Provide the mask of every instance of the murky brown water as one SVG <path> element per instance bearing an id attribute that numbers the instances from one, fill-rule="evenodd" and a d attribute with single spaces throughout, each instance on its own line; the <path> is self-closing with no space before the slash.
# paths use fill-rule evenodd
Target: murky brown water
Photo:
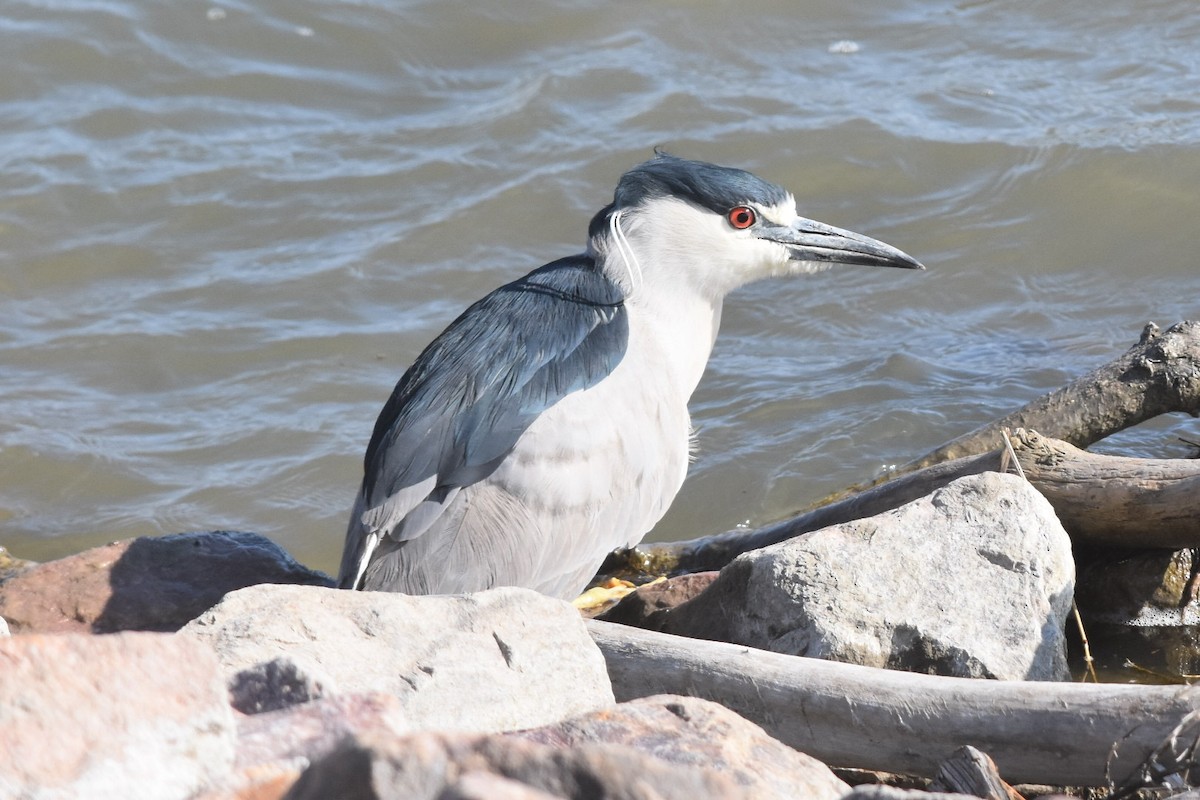
<path id="1" fill-rule="evenodd" d="M 1104 3 L 700 3 L 512 2 L 484 12 L 459 3 L 281 2 L 233 3 L 13 2 L 0 8 L 0 543 L 38 560 L 127 536 L 220 526 L 265 532 L 314 567 L 334 570 L 364 446 L 379 408 L 410 358 L 471 300 L 547 260 L 580 250 L 589 216 L 608 200 L 618 174 L 662 145 L 678 154 L 747 167 L 794 190 L 803 214 L 894 242 L 930 266 L 926 274 L 848 270 L 742 289 L 727 302 L 723 333 L 693 406 L 702 448 L 685 489 L 653 538 L 686 537 L 764 521 L 918 454 L 1109 358 L 1135 340 L 1143 322 L 1200 317 L 1200 19 L 1192 2 Z M 1200 438 L 1196 421 L 1174 418 L 1124 435 L 1108 446 L 1122 453 L 1183 455 L 1176 434 Z"/>

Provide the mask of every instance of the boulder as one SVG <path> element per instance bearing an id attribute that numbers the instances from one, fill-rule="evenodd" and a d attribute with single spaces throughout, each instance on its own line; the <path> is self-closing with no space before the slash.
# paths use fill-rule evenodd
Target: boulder
<path id="1" fill-rule="evenodd" d="M 309 764 L 334 752 L 348 736 L 377 735 L 395 739 L 414 732 L 401 702 L 390 694 L 374 693 L 370 694 L 340 694 L 253 715 L 238 715 L 238 750 L 233 771 L 192 800 L 271 800 L 282 799 Z"/>
<path id="2" fill-rule="evenodd" d="M 321 686 L 322 694 L 381 692 L 395 695 L 414 728 L 477 731 L 498 731 L 542 725 L 614 704 L 603 658 L 591 640 L 578 613 L 569 604 L 529 590 L 506 588 L 459 596 L 410 596 L 401 594 L 345 591 L 320 587 L 261 585 L 236 591 L 181 630 L 180 635 L 207 643 L 216 653 L 232 686 L 251 684 L 245 673 L 262 674 L 264 665 L 286 655 L 308 676 L 292 683 Z"/>
<path id="3" fill-rule="evenodd" d="M 877 516 L 833 526 L 734 559 L 707 591 L 671 612 L 665 631 L 684 635 L 726 641 L 783 653 L 951 676 L 1021 680 L 1062 680 L 1068 677 L 1063 629 L 1071 604 L 1074 576 L 1070 541 L 1047 501 L 1025 481 L 1012 475 L 988 473 L 958 479 L 928 496 Z"/>
<path id="4" fill-rule="evenodd" d="M 584 714 L 556 724 L 498 735 L 566 751 L 598 745 L 615 745 L 677 766 L 715 772 L 757 798 L 835 800 L 850 790 L 825 765 L 773 739 L 757 726 L 718 704 L 696 698 L 659 696 L 628 702 L 606 710 Z M 266 776 L 272 779 L 327 757 L 351 736 L 361 741 L 406 739 L 419 749 L 422 741 L 404 714 L 400 701 L 387 694 L 333 696 L 275 712 L 244 717 L 240 720 L 237 765 L 230 787 L 250 785 Z M 478 768 L 455 779 L 441 773 L 448 796 L 502 796 L 504 792 L 539 792 L 524 784 L 509 785 L 506 778 Z"/>
<path id="5" fill-rule="evenodd" d="M 229 591 L 261 583 L 301 584 L 333 586 L 332 578 L 303 567 L 278 545 L 255 533 L 219 531 L 186 533 L 124 540 L 22 570 L 0 585 L 0 615 L 7 619 L 14 633 L 45 632 L 79 632 L 106 633 L 125 630 L 173 632 L 218 602 Z"/>
<path id="6" fill-rule="evenodd" d="M 86 635 L 23 635 L 0 640 L 0 796 L 29 798 L 108 797 L 157 799 L 187 798 L 228 771 L 234 762 L 235 728 L 225 686 L 215 658 L 202 643 L 165 634 L 125 633 L 102 637 Z"/>
<path id="7" fill-rule="evenodd" d="M 675 765 L 620 745 L 589 744 L 563 749 L 513 737 L 429 732 L 398 739 L 382 736 L 354 737 L 344 740 L 337 750 L 310 765 L 288 794 L 289 800 L 323 800 L 330 797 L 350 797 L 377 800 L 442 800 L 446 798 L 510 798 L 514 800 L 596 800 L 748 800 L 755 796 L 726 776 L 704 767 Z"/>
<path id="8" fill-rule="evenodd" d="M 692 697 L 658 695 L 622 703 L 614 708 L 577 717 L 557 724 L 507 735 L 550 745 L 569 748 L 594 743 L 622 745 L 671 763 L 712 770 L 728 777 L 754 797 L 784 800 L 801 797 L 811 800 L 836 800 L 850 790 L 824 763 L 795 750 L 768 735 L 762 728 L 717 703 Z"/>
<path id="9" fill-rule="evenodd" d="M 370 694 L 347 694 L 324 698 L 271 712 L 241 716 L 237 724 L 236 770 L 240 772 L 260 772 L 269 767 L 304 766 L 332 752 L 344 738 L 353 735 L 376 734 L 395 738 L 415 732 L 406 715 L 401 700 L 389 694 L 374 693 Z"/>

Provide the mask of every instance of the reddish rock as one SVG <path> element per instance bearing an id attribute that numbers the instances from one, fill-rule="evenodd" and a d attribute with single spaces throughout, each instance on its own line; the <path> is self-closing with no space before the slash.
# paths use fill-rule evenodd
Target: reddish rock
<path id="1" fill-rule="evenodd" d="M 256 767 L 236 773 L 219 786 L 210 788 L 195 795 L 187 800 L 284 800 L 290 788 L 295 784 L 303 770 L 304 765 L 272 763 L 261 767 Z"/>
<path id="2" fill-rule="evenodd" d="M 261 583 L 278 583 L 332 586 L 331 578 L 301 566 L 279 546 L 257 534 L 241 532 L 198 532 L 125 540 L 26 569 L 0 585 L 0 616 L 5 618 L 14 634 L 37 632 L 75 632 L 106 633 L 124 630 L 175 631 L 219 601 L 229 591 Z"/>
<path id="3" fill-rule="evenodd" d="M 72 635 L 26 635 L 0 640 L 0 784 L 6 797 L 102 797 L 187 798 L 228 772 L 234 759 L 235 728 L 225 686 L 213 654 L 203 644 L 164 634 L 124 633 L 103 637 Z"/>
<path id="4" fill-rule="evenodd" d="M 647 757 L 684 769 L 715 773 L 754 798 L 834 800 L 850 790 L 822 763 L 776 741 L 758 727 L 718 704 L 695 698 L 660 696 L 633 701 L 553 725 L 500 736 L 562 751 L 559 763 L 573 763 L 597 747 L 612 746 L 615 754 L 633 750 L 632 760 Z M 319 762 L 337 752 L 350 737 L 359 742 L 406 741 L 418 755 L 372 752 L 369 758 L 418 763 L 435 774 L 425 776 L 447 794 L 430 796 L 539 798 L 563 788 L 550 783 L 513 783 L 510 773 L 497 774 L 497 764 L 478 754 L 506 751 L 501 744 L 484 747 L 485 737 L 445 737 L 430 739 L 414 733 L 400 702 L 389 694 L 341 695 L 274 712 L 241 718 L 234 786 L 261 787 L 265 777 L 275 778 L 289 767 Z M 431 746 L 448 760 L 439 767 L 427 753 Z M 214 796 L 244 797 L 246 789 Z M 536 748 L 516 753 L 541 753 L 540 759 L 550 758 Z M 325 764 L 321 771 L 335 770 L 335 765 Z"/>
<path id="5" fill-rule="evenodd" d="M 455 785 L 441 794 L 437 800 L 559 800 L 560 796 L 541 791 L 525 784 L 493 773 L 483 772 L 467 772 L 460 776 Z"/>
<path id="6" fill-rule="evenodd" d="M 695 597 L 711 585 L 721 573 L 715 571 L 684 575 L 644 585 L 629 594 L 613 607 L 598 615 L 597 619 L 663 632 L 671 610 Z"/>
<path id="7" fill-rule="evenodd" d="M 307 763 L 328 755 L 346 736 L 374 734 L 396 738 L 414 732 L 400 701 L 392 695 L 379 693 L 332 696 L 276 711 L 241 717 L 238 722 L 237 769 L 252 770 L 274 762 L 285 763 Z"/>
<path id="8" fill-rule="evenodd" d="M 787 799 L 801 797 L 811 800 L 835 800 L 849 791 L 849 786 L 834 775 L 825 764 L 772 738 L 763 729 L 719 704 L 696 698 L 662 695 L 639 699 L 553 725 L 507 735 L 567 749 L 592 742 L 621 745 L 681 766 L 702 767 L 727 776 L 754 797 Z"/>
<path id="9" fill-rule="evenodd" d="M 756 796 L 727 777 L 709 769 L 671 764 L 625 746 L 587 743 L 566 750 L 518 738 L 496 735 L 424 733 L 402 738 L 371 736 L 347 738 L 332 754 L 311 764 L 288 794 L 289 800 L 323 800 L 330 797 L 352 797 L 364 800 L 440 800 L 446 798 L 510 797 L 514 800 L 545 800 L 546 796 L 571 800 L 745 800 Z M 496 796 L 479 793 L 490 785 L 496 788 Z"/>

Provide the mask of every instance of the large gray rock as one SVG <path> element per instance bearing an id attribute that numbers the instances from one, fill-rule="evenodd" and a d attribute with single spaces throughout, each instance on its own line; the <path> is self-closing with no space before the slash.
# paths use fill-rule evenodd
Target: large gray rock
<path id="1" fill-rule="evenodd" d="M 298 564 L 282 547 L 260 535 L 246 532 L 207 531 L 123 540 L 21 570 L 0 585 L 0 616 L 6 617 L 14 633 L 103 632 L 130 630 L 173 632 L 219 601 L 229 591 L 261 583 L 282 583 L 332 586 L 332 578 Z"/>
<path id="2" fill-rule="evenodd" d="M 1047 501 L 1025 481 L 1015 476 L 988 473 L 956 480 L 931 495 L 875 517 L 838 525 L 736 558 L 707 591 L 672 612 L 665 630 L 695 637 L 723 640 L 778 652 L 951 676 L 1060 681 L 1068 677 L 1063 629 L 1072 599 L 1074 572 L 1070 541 Z"/>
<path id="3" fill-rule="evenodd" d="M 289 685 L 320 686 L 320 695 L 379 692 L 396 695 L 414 729 L 497 731 L 542 725 L 614 703 L 603 658 L 571 605 L 528 590 L 506 588 L 459 596 L 410 596 L 401 594 L 345 591 L 318 587 L 260 585 L 239 590 L 181 630 L 180 635 L 206 642 L 217 654 L 233 686 L 255 685 L 246 677 L 264 675 L 263 665 L 288 655 Z M 255 708 L 254 698 L 241 696 L 241 708 Z M 273 700 L 264 707 L 279 708 Z"/>
<path id="4" fill-rule="evenodd" d="M 234 761 L 235 728 L 225 686 L 215 658 L 204 644 L 166 634 L 124 633 L 101 637 L 86 635 L 23 635 L 0 640 L 0 796 L 32 799 L 73 797 L 151 799 L 187 798 L 227 773 Z"/>

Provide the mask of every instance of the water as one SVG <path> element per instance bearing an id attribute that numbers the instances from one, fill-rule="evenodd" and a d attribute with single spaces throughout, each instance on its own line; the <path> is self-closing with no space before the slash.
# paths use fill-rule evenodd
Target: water
<path id="1" fill-rule="evenodd" d="M 618 175 L 662 145 L 675 153 L 749 168 L 794 190 L 803 214 L 893 242 L 930 266 L 923 275 L 859 268 L 745 288 L 728 300 L 720 341 L 693 404 L 701 448 L 687 485 L 652 539 L 680 538 L 765 522 L 944 442 L 1111 358 L 1136 340 L 1142 324 L 1200 317 L 1200 18 L 1187 0 L 1140 3 L 975 2 L 751 3 L 512 2 L 489 9 L 447 2 L 136 2 L 132 0 L 7 0 L 0 9 L 0 543 L 24 558 L 47 559 L 122 537 L 222 526 L 266 533 L 313 567 L 334 571 L 365 444 L 378 410 L 411 357 L 471 300 L 549 259 L 580 250 L 588 218 L 608 200 Z M 1182 457 L 1178 435 L 1200 438 L 1196 421 L 1170 417 L 1107 442 L 1111 452 Z"/>

